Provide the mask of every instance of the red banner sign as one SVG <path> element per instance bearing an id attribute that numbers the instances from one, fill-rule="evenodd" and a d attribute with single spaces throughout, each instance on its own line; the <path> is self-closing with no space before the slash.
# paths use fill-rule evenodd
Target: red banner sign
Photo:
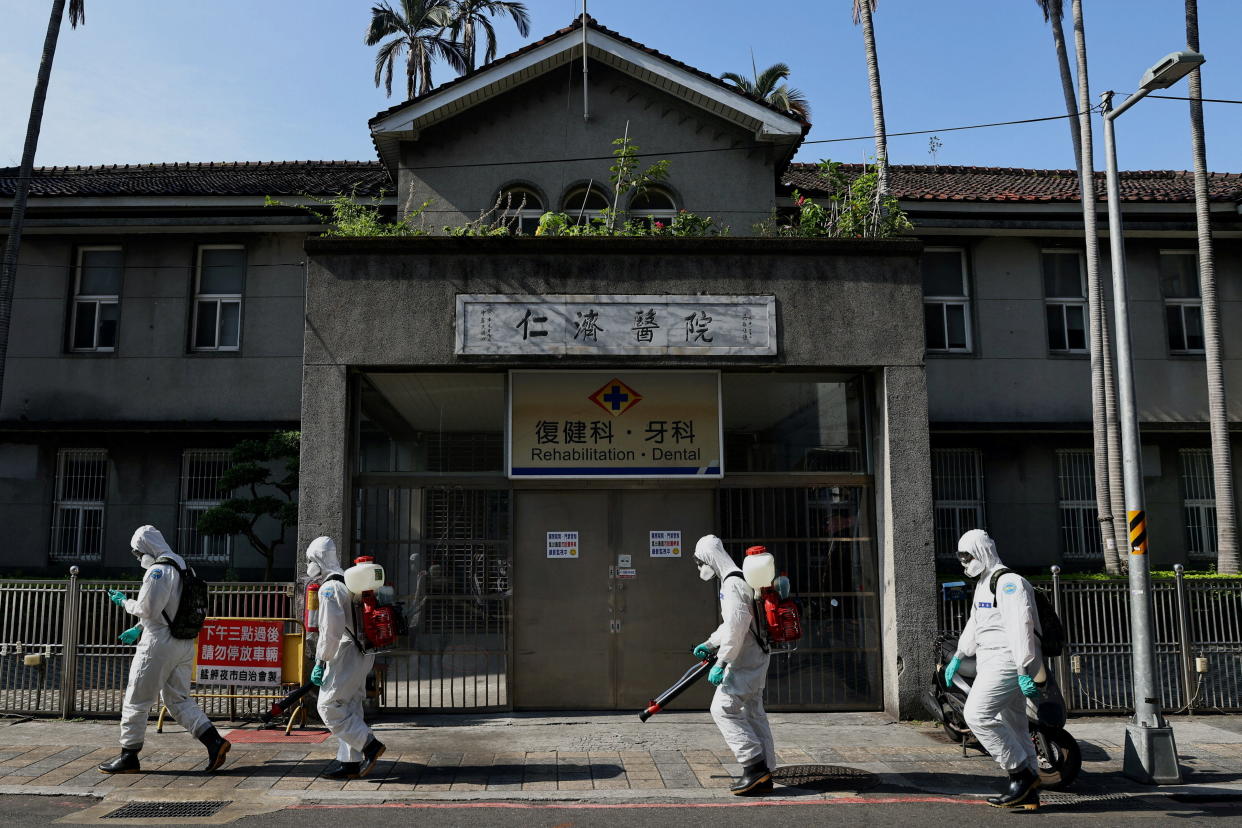
<path id="1" fill-rule="evenodd" d="M 194 680 L 198 684 L 215 685 L 279 686 L 281 682 L 283 624 L 281 620 L 251 618 L 207 618 L 198 638 Z"/>

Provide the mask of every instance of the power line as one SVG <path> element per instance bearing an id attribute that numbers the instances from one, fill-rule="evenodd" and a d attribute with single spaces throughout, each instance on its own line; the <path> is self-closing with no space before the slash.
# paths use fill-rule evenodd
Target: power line
<path id="1" fill-rule="evenodd" d="M 1242 100 L 1207 98 L 1193 98 L 1186 96 L 1180 96 L 1158 95 L 1150 94 L 1146 97 L 1170 100 L 1180 100 L 1184 101 L 1197 100 L 1208 103 L 1242 104 Z"/>

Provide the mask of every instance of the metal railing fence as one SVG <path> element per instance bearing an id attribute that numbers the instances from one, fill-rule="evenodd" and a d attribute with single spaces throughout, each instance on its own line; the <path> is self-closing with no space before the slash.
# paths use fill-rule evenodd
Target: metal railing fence
<path id="1" fill-rule="evenodd" d="M 1186 579 L 1179 564 L 1172 579 L 1152 579 L 1151 594 L 1157 685 L 1165 713 L 1207 711 L 1242 712 L 1242 579 Z M 1066 581 L 1060 578 L 1059 567 L 1052 567 L 1052 582 L 1035 586 L 1049 594 L 1067 631 L 1067 655 L 1052 661 L 1071 712 L 1118 712 L 1132 710 L 1132 655 L 1129 608 L 1129 590 L 1127 582 Z M 967 593 L 940 601 L 940 630 L 948 635 L 960 632 L 968 616 L 972 595 Z"/>
<path id="2" fill-rule="evenodd" d="M 117 641 L 119 634 L 136 620 L 110 603 L 108 591 L 115 588 L 135 597 L 138 587 L 132 582 L 80 581 L 73 566 L 68 580 L 0 580 L 0 713 L 62 716 L 120 714 L 134 647 Z M 212 616 L 287 618 L 286 632 L 297 631 L 293 620 L 295 584 L 279 582 L 218 582 L 210 584 Z M 209 715 L 261 712 L 270 704 L 257 699 L 204 698 L 200 702 Z M 204 688 L 205 692 L 224 693 L 224 688 Z M 226 692 L 247 693 L 252 690 L 240 687 Z M 271 693 L 271 689 L 254 689 L 254 693 Z"/>

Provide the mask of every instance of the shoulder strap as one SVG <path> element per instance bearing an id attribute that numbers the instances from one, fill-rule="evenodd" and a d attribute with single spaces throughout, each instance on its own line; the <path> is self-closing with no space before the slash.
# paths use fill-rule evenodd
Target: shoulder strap
<path id="1" fill-rule="evenodd" d="M 738 570 L 733 570 L 724 576 L 723 581 L 733 577 L 743 578 L 743 574 Z"/>
<path id="2" fill-rule="evenodd" d="M 166 564 L 173 567 L 180 575 L 184 575 L 185 570 L 176 564 L 176 562 L 169 558 L 162 556 L 157 558 L 154 564 Z M 168 616 L 165 608 L 161 610 L 161 614 L 167 624 L 171 627 L 173 622 Z M 184 592 L 184 587 L 182 591 Z"/>
<path id="3" fill-rule="evenodd" d="M 1007 574 L 1015 574 L 1013 570 L 1006 568 L 1002 568 L 994 573 L 991 578 L 989 586 L 994 598 L 994 604 L 997 599 L 997 586 L 1001 577 Z"/>
<path id="4" fill-rule="evenodd" d="M 327 576 L 323 581 L 323 583 L 334 581 L 343 582 L 344 580 L 343 576 L 336 573 L 334 573 Z"/>

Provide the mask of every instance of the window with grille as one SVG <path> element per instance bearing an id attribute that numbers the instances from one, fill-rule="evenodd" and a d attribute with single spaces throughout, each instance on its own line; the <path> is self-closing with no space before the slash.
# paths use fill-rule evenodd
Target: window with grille
<path id="1" fill-rule="evenodd" d="M 958 540 L 968 529 L 985 528 L 985 506 L 982 452 L 976 449 L 932 449 L 932 469 L 935 542 L 936 556 L 943 558 L 955 558 Z"/>
<path id="2" fill-rule="evenodd" d="M 199 247 L 195 281 L 195 293 L 192 338 L 192 349 L 196 351 L 235 351 L 240 349 L 241 309 L 246 267 L 246 251 L 241 245 L 205 245 Z"/>
<path id="3" fill-rule="evenodd" d="M 661 229 L 668 228 L 677 214 L 677 207 L 672 194 L 662 188 L 651 187 L 632 197 L 628 211 L 630 219 L 650 229 Z"/>
<path id="4" fill-rule="evenodd" d="M 179 507 L 178 546 L 177 551 L 188 561 L 229 563 L 231 559 L 232 538 L 228 536 L 201 536 L 197 529 L 198 520 L 205 511 L 220 504 L 228 494 L 220 491 L 218 485 L 221 477 L 231 464 L 231 452 L 227 450 L 186 450 L 183 454 Z"/>
<path id="5" fill-rule="evenodd" d="M 1161 250 L 1160 255 L 1160 281 L 1165 303 L 1169 348 L 1171 353 L 1204 353 L 1204 344 L 1202 322 L 1202 312 L 1198 268 L 1198 258 L 1196 252 L 1187 250 Z"/>
<path id="6" fill-rule="evenodd" d="M 1057 450 L 1059 503 L 1063 544 L 1063 554 L 1066 559 L 1083 560 L 1102 558 L 1102 550 L 1095 490 L 1093 452 L 1089 450 Z"/>
<path id="7" fill-rule="evenodd" d="M 100 561 L 102 557 L 104 512 L 107 480 L 107 451 L 102 449 L 63 449 L 58 452 L 50 557 L 54 561 Z"/>
<path id="8" fill-rule="evenodd" d="M 1086 289 L 1082 253 L 1074 250 L 1044 250 L 1040 256 L 1044 284 L 1048 342 L 1049 350 L 1054 353 L 1088 353 L 1087 331 Z"/>
<path id="9" fill-rule="evenodd" d="M 79 249 L 74 277 L 74 291 L 70 323 L 70 350 L 76 352 L 112 352 L 117 342 L 119 307 L 123 269 L 123 250 L 119 247 L 104 247 L 84 247 Z"/>
<path id="10" fill-rule="evenodd" d="M 1191 558 L 1215 558 L 1217 554 L 1217 533 L 1215 493 L 1211 454 L 1209 449 L 1182 449 L 1179 453 L 1180 458 L 1187 551 Z"/>
<path id="11" fill-rule="evenodd" d="M 970 303 L 966 264 L 966 253 L 963 248 L 925 248 L 921 263 L 924 300 L 926 348 L 928 352 L 953 353 L 970 353 L 971 347 Z"/>

